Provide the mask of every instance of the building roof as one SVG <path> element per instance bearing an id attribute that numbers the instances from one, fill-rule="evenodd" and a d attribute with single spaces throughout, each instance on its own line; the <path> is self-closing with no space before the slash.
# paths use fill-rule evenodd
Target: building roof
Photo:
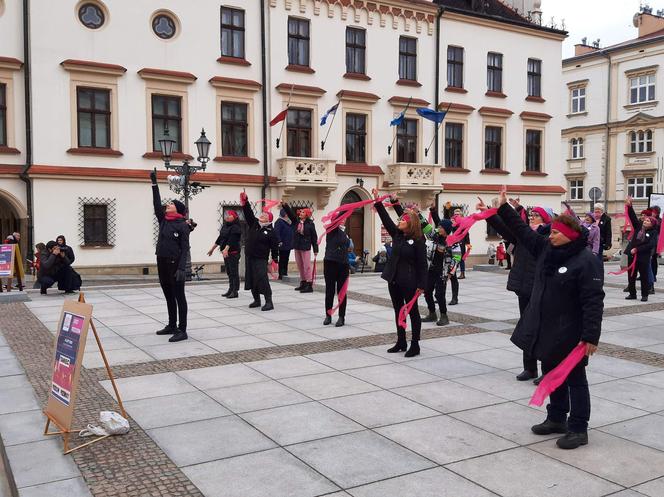
<path id="1" fill-rule="evenodd" d="M 581 55 L 568 58 L 563 60 L 563 64 L 573 61 L 588 59 L 598 56 L 604 53 L 612 52 L 634 47 L 637 47 L 646 44 L 652 44 L 662 42 L 664 42 L 664 28 L 639 37 L 631 39 L 593 51 Z"/>

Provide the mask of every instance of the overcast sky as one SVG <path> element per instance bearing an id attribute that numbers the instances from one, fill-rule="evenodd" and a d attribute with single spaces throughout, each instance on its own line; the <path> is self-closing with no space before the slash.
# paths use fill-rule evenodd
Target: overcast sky
<path id="1" fill-rule="evenodd" d="M 560 28 L 560 21 L 564 19 L 569 35 L 563 46 L 563 59 L 574 55 L 574 44 L 579 43 L 583 37 L 587 37 L 589 44 L 598 38 L 602 47 L 637 37 L 637 29 L 633 27 L 632 20 L 633 16 L 638 10 L 642 0 L 542 0 L 543 22 L 550 24 L 551 17 L 554 17 Z M 653 12 L 664 7 L 664 0 L 650 0 L 649 4 L 653 8 Z"/>

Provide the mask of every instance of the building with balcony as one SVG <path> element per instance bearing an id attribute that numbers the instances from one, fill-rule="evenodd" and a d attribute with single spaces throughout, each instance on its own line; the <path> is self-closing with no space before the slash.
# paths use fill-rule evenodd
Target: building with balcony
<path id="1" fill-rule="evenodd" d="M 237 208 L 239 192 L 244 188 L 251 199 L 284 198 L 294 205 L 311 207 L 317 220 L 339 204 L 368 198 L 372 188 L 400 193 L 404 200 L 426 206 L 433 202 L 472 211 L 478 194 L 490 200 L 503 184 L 526 205 L 558 206 L 563 192 L 560 159 L 561 43 L 566 33 L 539 24 L 539 1 L 514 1 L 517 10 L 500 1 L 476 2 L 468 0 L 409 1 L 257 0 L 228 4 L 203 0 L 191 4 L 173 1 L 128 3 L 117 0 L 67 0 L 56 11 L 42 0 L 30 2 L 28 52 L 20 5 L 0 0 L 0 199 L 2 230 L 22 230 L 25 242 L 46 241 L 64 233 L 77 253 L 77 267 L 91 271 L 130 272 L 153 265 L 155 232 L 147 172 L 157 167 L 163 197 L 176 197 L 168 188 L 158 146 L 166 128 L 176 141 L 174 161 L 195 156 L 194 141 L 203 127 L 212 143 L 208 168 L 192 178 L 209 187 L 191 200 L 191 215 L 199 224 L 191 239 L 193 262 L 209 261 L 205 254 L 216 235 L 224 209 Z M 357 250 L 375 253 L 382 242 L 379 222 L 369 207 L 352 216 L 347 227 Z M 484 254 L 490 235 L 479 223 L 471 233 L 475 254 Z M 416 113 L 420 107 L 448 111 L 440 127 Z M 287 108 L 285 120 L 269 127 L 269 121 Z M 390 122 L 403 113 L 401 125 L 391 127 Z"/>
<path id="2" fill-rule="evenodd" d="M 581 213 L 592 204 L 590 189 L 596 187 L 602 191 L 601 200 L 610 215 L 622 214 L 625 196 L 630 195 L 634 198 L 635 209 L 640 210 L 648 205 L 650 193 L 664 192 L 663 162 L 660 157 L 664 141 L 664 112 L 659 103 L 659 94 L 664 86 L 664 76 L 658 67 L 664 63 L 664 18 L 645 7 L 633 17 L 633 22 L 638 31 L 637 37 L 615 45 L 600 48 L 599 43 L 589 44 L 585 40 L 576 46 L 575 56 L 563 61 L 563 79 L 562 92 L 566 115 L 562 133 L 562 152 L 567 200 Z M 614 249 L 620 248 L 622 219 L 619 215 L 613 225 Z"/>

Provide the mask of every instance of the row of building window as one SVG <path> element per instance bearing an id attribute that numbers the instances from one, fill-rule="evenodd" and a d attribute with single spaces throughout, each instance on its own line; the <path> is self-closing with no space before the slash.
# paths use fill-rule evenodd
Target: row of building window
<path id="1" fill-rule="evenodd" d="M 629 104 L 641 104 L 655 101 L 656 95 L 656 91 L 655 74 L 638 76 L 629 78 Z M 571 114 L 581 114 L 587 112 L 586 98 L 587 94 L 587 90 L 585 86 L 570 89 L 570 110 Z"/>
<path id="2" fill-rule="evenodd" d="M 627 179 L 627 195 L 637 199 L 647 199 L 653 191 L 654 179 L 653 177 L 634 177 Z M 584 179 L 574 179 L 569 181 L 569 198 L 572 200 L 584 200 Z"/>
<path id="3" fill-rule="evenodd" d="M 632 131 L 628 133 L 629 141 L 629 150 L 631 154 L 640 153 L 649 153 L 653 151 L 653 134 L 652 130 L 640 130 L 638 131 Z M 572 138 L 570 141 L 571 159 L 581 159 L 585 158 L 584 151 L 584 138 Z"/>

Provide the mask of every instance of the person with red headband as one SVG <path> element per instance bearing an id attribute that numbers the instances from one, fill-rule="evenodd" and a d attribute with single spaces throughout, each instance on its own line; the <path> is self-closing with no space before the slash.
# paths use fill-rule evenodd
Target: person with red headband
<path id="1" fill-rule="evenodd" d="M 633 300 L 637 299 L 636 288 L 637 271 L 641 282 L 641 301 L 647 302 L 650 291 L 651 283 L 650 278 L 652 253 L 656 250 L 657 240 L 656 228 L 657 220 L 650 215 L 653 212 L 648 210 L 642 212 L 640 219 L 636 214 L 632 205 L 632 197 L 628 196 L 625 200 L 625 203 L 628 207 L 628 213 L 630 221 L 633 227 L 633 234 L 631 239 L 625 250 L 628 258 L 628 267 L 631 267 L 636 257 L 635 269 L 628 271 L 628 295 L 625 300 Z"/>
<path id="2" fill-rule="evenodd" d="M 262 307 L 261 311 L 269 311 L 274 309 L 272 298 L 272 293 L 269 281 L 267 266 L 269 256 L 271 255 L 273 264 L 278 264 L 278 238 L 272 227 L 273 216 L 271 212 L 261 212 L 257 219 L 248 200 L 248 195 L 243 191 L 240 195 L 240 202 L 245 219 L 248 225 L 248 231 L 245 246 L 245 290 L 250 290 L 254 299 L 248 308 Z M 261 306 L 261 293 L 265 299 L 265 304 Z"/>
<path id="3" fill-rule="evenodd" d="M 377 201 L 374 205 L 383 225 L 392 238 L 392 255 L 388 260 L 380 277 L 388 282 L 388 287 L 395 314 L 395 321 L 397 325 L 397 342 L 392 348 L 388 349 L 387 353 L 394 353 L 406 351 L 407 345 L 405 329 L 399 325 L 399 314 L 402 307 L 413 299 L 417 291 L 422 293 L 426 286 L 427 266 L 426 249 L 420 220 L 414 211 L 408 210 L 402 215 L 396 225 L 390 217 L 381 201 Z M 412 333 L 411 345 L 404 357 L 413 357 L 420 354 L 419 342 L 421 329 L 421 320 L 417 303 L 411 307 L 410 314 Z M 374 199 L 378 199 L 378 191 L 374 188 L 372 192 Z"/>
<path id="4" fill-rule="evenodd" d="M 604 294 L 603 287 L 603 271 L 599 260 L 587 248 L 587 230 L 583 229 L 577 218 L 569 215 L 559 215 L 552 220 L 551 232 L 548 238 L 539 234 L 526 224 L 508 203 L 506 188 L 502 187 L 500 194 L 498 215 L 516 238 L 518 243 L 527 249 L 536 260 L 533 287 L 529 304 L 517 324 L 511 338 L 512 342 L 531 356 L 542 361 L 542 369 L 545 374 L 552 370 L 565 359 L 578 344 L 584 344 L 586 356 L 590 356 L 596 352 L 601 332 Z M 551 394 L 545 422 L 532 426 L 532 432 L 539 435 L 565 434 L 555 442 L 560 449 L 573 449 L 588 443 L 587 427 L 590 416 L 590 397 L 585 368 L 588 362 L 586 357 L 572 370 L 566 380 Z"/>
<path id="5" fill-rule="evenodd" d="M 219 248 L 224 258 L 224 265 L 229 281 L 229 288 L 222 296 L 229 298 L 238 298 L 238 292 L 240 288 L 239 265 L 241 246 L 241 229 L 238 215 L 236 211 L 232 210 L 227 210 L 224 214 L 224 222 L 220 230 L 219 236 L 207 254 L 210 257 L 216 249 Z"/>
<path id="6" fill-rule="evenodd" d="M 309 293 L 313 292 L 313 267 L 311 259 L 311 252 L 313 248 L 314 258 L 319 254 L 318 238 L 313 220 L 311 219 L 312 213 L 311 209 L 307 208 L 298 209 L 297 215 L 286 202 L 282 202 L 282 207 L 291 221 L 294 227 L 293 244 L 294 253 L 300 277 L 300 285 L 294 289 L 303 293 Z"/>
<path id="7" fill-rule="evenodd" d="M 325 308 L 326 314 L 322 325 L 330 325 L 332 320 L 331 313 L 333 307 L 335 293 L 340 298 L 340 293 L 344 284 L 349 276 L 350 269 L 349 264 L 348 253 L 350 245 L 350 240 L 345 231 L 344 224 L 332 230 L 326 234 L 325 252 L 323 264 L 323 271 L 325 283 Z M 345 322 L 346 307 L 347 299 L 344 298 L 340 303 L 338 308 L 339 316 L 334 327 L 339 327 L 344 326 Z"/>
<path id="8" fill-rule="evenodd" d="M 186 222 L 186 206 L 178 200 L 174 200 L 163 206 L 161 201 L 155 168 L 150 174 L 152 188 L 154 213 L 159 224 L 159 231 L 156 248 L 157 264 L 160 285 L 166 300 L 168 315 L 168 324 L 162 329 L 156 332 L 157 335 L 174 335 L 169 338 L 169 342 L 177 342 L 189 338 L 186 331 L 188 307 L 185 292 L 185 267 L 190 248 L 189 243 L 190 226 Z M 179 314 L 179 324 L 176 323 Z"/>

